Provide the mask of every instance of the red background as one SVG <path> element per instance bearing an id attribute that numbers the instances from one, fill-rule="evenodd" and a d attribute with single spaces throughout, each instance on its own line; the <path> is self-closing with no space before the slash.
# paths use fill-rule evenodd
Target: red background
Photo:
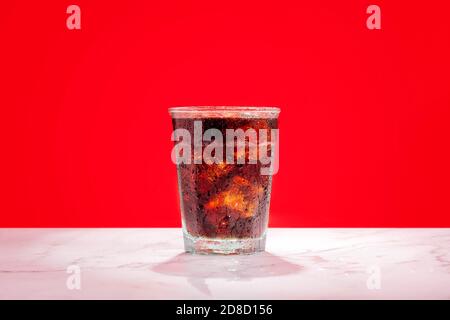
<path id="1" fill-rule="evenodd" d="M 175 170 L 170 158 L 171 122 L 166 108 L 175 105 L 275 105 L 281 107 L 280 126 L 281 151 L 280 170 L 274 179 L 270 225 L 277 227 L 311 226 L 368 227 L 450 226 L 450 94 L 450 26 L 448 20 L 450 1 L 434 1 L 415 3 L 411 1 L 292 1 L 76 1 L 82 11 L 81 31 L 66 29 L 66 8 L 72 1 L 4 1 L 0 7 L 0 153 L 0 226 L 79 227 L 180 226 Z M 367 30 L 366 25 L 366 7 L 377 3 L 382 9 L 382 30 Z"/>

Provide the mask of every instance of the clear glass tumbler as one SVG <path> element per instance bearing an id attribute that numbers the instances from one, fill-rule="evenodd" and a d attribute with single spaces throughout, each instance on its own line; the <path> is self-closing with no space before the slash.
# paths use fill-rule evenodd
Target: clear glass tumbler
<path id="1" fill-rule="evenodd" d="M 278 167 L 278 117 L 280 110 L 274 107 L 230 107 L 177 107 L 169 109 L 174 129 L 172 140 L 176 143 L 172 152 L 172 159 L 177 165 L 178 183 L 185 247 L 185 251 L 195 253 L 240 254 L 252 253 L 264 250 L 268 223 L 272 178 Z"/>

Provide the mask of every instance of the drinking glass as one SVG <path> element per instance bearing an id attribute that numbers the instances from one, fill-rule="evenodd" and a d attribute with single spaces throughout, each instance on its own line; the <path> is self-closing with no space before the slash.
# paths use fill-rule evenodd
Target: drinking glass
<path id="1" fill-rule="evenodd" d="M 169 109 L 174 129 L 172 140 L 176 143 L 172 152 L 172 159 L 177 165 L 178 185 L 185 251 L 193 253 L 246 254 L 264 250 L 268 223 L 272 178 L 278 165 L 278 117 L 280 110 L 275 107 L 228 107 L 175 107 Z"/>

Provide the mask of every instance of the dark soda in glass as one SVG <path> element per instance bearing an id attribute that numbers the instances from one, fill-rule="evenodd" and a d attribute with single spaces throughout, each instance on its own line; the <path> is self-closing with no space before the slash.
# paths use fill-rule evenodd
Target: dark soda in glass
<path id="1" fill-rule="evenodd" d="M 185 143 L 190 143 L 190 163 L 177 163 L 178 180 L 185 246 L 187 252 L 234 254 L 255 252 L 264 250 L 269 214 L 272 175 L 262 174 L 262 169 L 268 166 L 257 159 L 261 152 L 260 146 L 262 133 L 266 136 L 266 156 L 273 156 L 275 141 L 272 129 L 278 129 L 278 108 L 239 107 L 179 107 L 170 109 L 174 130 L 183 129 L 192 137 Z M 205 149 L 212 141 L 203 141 L 203 135 L 209 129 L 214 129 L 222 135 L 222 158 L 214 163 L 206 163 L 203 158 Z M 238 149 L 237 140 L 232 140 L 234 145 L 227 140 L 227 134 L 240 129 L 245 132 L 252 128 L 256 133 L 258 145 L 250 144 L 251 136 L 245 136 L 245 148 Z M 198 133 L 202 133 L 201 148 L 196 147 L 199 152 L 195 153 L 195 142 L 199 142 Z M 233 154 L 231 162 L 227 156 L 227 152 Z M 217 149 L 212 154 L 216 157 L 221 149 Z M 237 162 L 239 157 L 246 161 Z"/>

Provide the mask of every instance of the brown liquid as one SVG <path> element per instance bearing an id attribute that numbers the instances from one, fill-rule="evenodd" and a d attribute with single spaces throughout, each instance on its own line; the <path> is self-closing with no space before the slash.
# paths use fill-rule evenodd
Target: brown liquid
<path id="1" fill-rule="evenodd" d="M 178 173 L 182 213 L 185 226 L 190 235 L 199 237 L 218 238 L 258 238 L 263 234 L 267 226 L 268 221 L 271 186 L 271 175 L 261 175 L 261 169 L 262 165 L 258 160 L 256 164 L 248 164 L 248 154 L 246 151 L 246 164 L 228 164 L 224 163 L 218 164 L 182 164 L 178 165 Z M 194 119 L 179 119 L 173 119 L 174 129 L 181 128 L 187 129 L 191 134 L 192 151 L 194 148 L 194 121 L 202 121 L 202 133 L 208 129 L 215 128 L 221 131 L 225 142 L 225 129 L 244 129 L 254 128 L 258 133 L 258 129 L 268 129 L 269 134 L 268 141 L 270 141 L 270 129 L 278 128 L 277 119 L 212 118 Z M 224 150 L 223 159 L 226 159 Z M 210 143 L 204 142 L 204 146 Z"/>

